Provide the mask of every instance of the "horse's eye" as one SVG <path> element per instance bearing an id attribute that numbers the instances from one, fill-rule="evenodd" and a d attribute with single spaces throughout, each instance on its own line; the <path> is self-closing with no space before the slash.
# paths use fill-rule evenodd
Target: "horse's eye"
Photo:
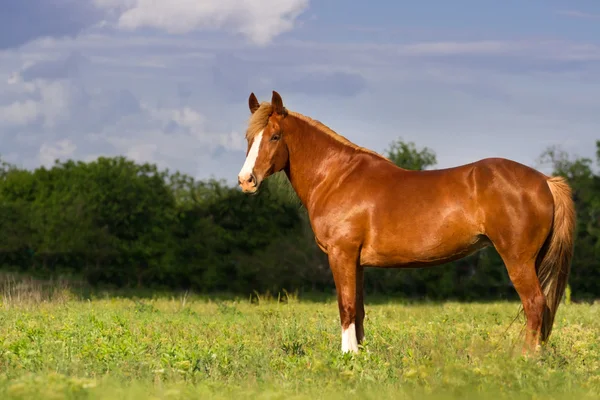
<path id="1" fill-rule="evenodd" d="M 280 139 L 280 135 L 279 134 L 275 134 L 271 137 L 271 141 L 276 141 Z"/>

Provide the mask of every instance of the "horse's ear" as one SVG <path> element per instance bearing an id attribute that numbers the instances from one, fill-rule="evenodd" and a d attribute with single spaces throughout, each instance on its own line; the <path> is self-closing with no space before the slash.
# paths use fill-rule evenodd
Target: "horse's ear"
<path id="1" fill-rule="evenodd" d="M 258 100 L 254 93 L 252 92 L 249 97 L 248 103 L 249 101 L 249 107 L 252 114 L 260 107 L 259 101 Z"/>
<path id="2" fill-rule="evenodd" d="M 275 91 L 273 91 L 272 99 L 271 103 L 274 111 L 276 112 L 274 113 L 281 115 L 285 115 L 286 113 L 285 107 L 283 106 L 283 102 L 281 96 Z"/>

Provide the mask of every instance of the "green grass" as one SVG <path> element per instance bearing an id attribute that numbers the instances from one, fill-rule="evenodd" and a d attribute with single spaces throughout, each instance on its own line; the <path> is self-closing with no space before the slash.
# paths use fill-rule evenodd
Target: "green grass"
<path id="1" fill-rule="evenodd" d="M 340 354 L 340 331 L 336 304 L 333 299 L 325 302 L 307 302 L 291 299 L 286 303 L 271 301 L 188 299 L 163 297 L 155 299 L 105 298 L 79 300 L 64 293 L 55 294 L 50 301 L 18 301 L 5 297 L 0 309 L 0 399 L 31 399 L 78 398 L 101 399 L 251 398 L 278 399 L 315 398 L 447 398 L 458 399 L 481 398 L 594 398 L 600 391 L 600 306 L 585 304 L 561 305 L 550 343 L 539 357 L 527 359 L 520 356 L 522 319 L 510 325 L 519 309 L 516 303 L 465 304 L 455 303 L 437 304 L 367 303 L 367 341 L 358 356 Z"/>

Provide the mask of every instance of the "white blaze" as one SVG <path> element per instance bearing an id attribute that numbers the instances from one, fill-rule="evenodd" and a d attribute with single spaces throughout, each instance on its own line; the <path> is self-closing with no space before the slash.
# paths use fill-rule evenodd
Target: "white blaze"
<path id="1" fill-rule="evenodd" d="M 243 180 L 247 180 L 251 175 L 255 165 L 257 159 L 259 154 L 259 149 L 263 134 L 264 131 L 260 131 L 256 136 L 253 142 L 244 164 L 241 169 L 239 174 L 239 178 Z"/>
<path id="2" fill-rule="evenodd" d="M 358 344 L 356 335 L 355 324 L 351 323 L 346 330 L 342 329 L 342 352 L 345 353 L 351 351 L 357 354 L 358 350 Z"/>

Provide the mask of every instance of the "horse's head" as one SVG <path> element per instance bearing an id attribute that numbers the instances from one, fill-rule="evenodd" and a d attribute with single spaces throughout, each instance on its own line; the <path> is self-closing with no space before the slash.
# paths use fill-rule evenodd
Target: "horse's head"
<path id="1" fill-rule="evenodd" d="M 255 193 L 264 179 L 286 167 L 288 160 L 288 150 L 285 140 L 285 134 L 282 128 L 284 119 L 287 114 L 280 96 L 277 92 L 273 91 L 271 103 L 259 103 L 254 93 L 249 94 L 249 107 L 252 114 L 248 126 L 246 134 L 248 145 L 245 163 L 239 173 L 238 178 L 239 185 L 245 193 Z"/>

